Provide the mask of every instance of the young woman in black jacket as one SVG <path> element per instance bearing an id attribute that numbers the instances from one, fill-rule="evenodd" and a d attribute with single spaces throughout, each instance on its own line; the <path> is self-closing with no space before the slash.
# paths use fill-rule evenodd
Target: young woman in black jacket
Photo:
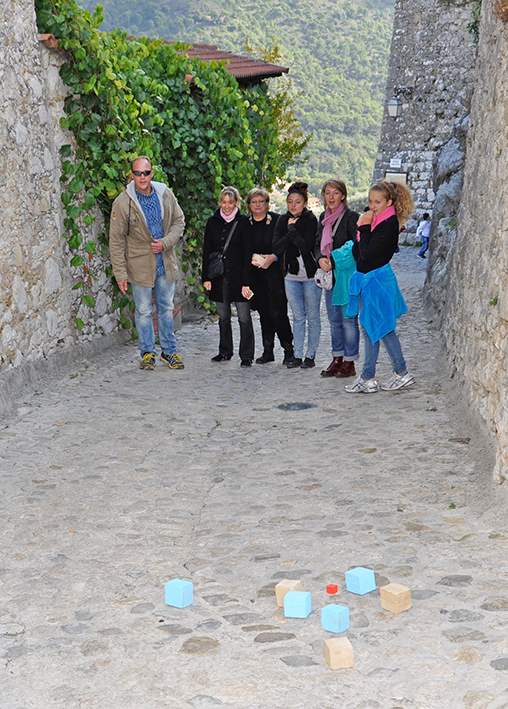
<path id="1" fill-rule="evenodd" d="M 412 386 L 415 382 L 414 376 L 408 372 L 406 364 L 395 328 L 397 318 L 406 311 L 407 307 L 398 287 L 397 281 L 389 263 L 397 248 L 400 224 L 404 223 L 412 213 L 414 205 L 410 191 L 404 184 L 381 181 L 372 186 L 369 192 L 369 210 L 360 216 L 358 223 L 359 238 L 353 246 L 353 255 L 357 264 L 357 270 L 351 282 L 350 299 L 350 311 L 352 294 L 358 299 L 361 294 L 362 308 L 360 316 L 364 337 L 365 355 L 362 373 L 351 385 L 346 385 L 345 390 L 350 393 L 372 393 L 380 390 L 393 391 Z M 379 387 L 374 378 L 381 340 L 392 362 L 393 375 Z"/>
<path id="2" fill-rule="evenodd" d="M 322 193 L 326 208 L 319 218 L 314 254 L 319 267 L 326 272 L 333 270 L 335 266 L 331 252 L 344 246 L 348 241 L 355 243 L 359 214 L 348 207 L 347 200 L 347 188 L 343 180 L 329 179 L 323 184 Z M 328 368 L 320 373 L 324 377 L 349 377 L 356 375 L 354 362 L 359 358 L 359 334 L 358 317 L 347 318 L 342 305 L 333 305 L 334 289 L 325 290 L 326 308 L 331 331 L 332 361 Z"/>
<path id="3" fill-rule="evenodd" d="M 250 288 L 252 247 L 252 242 L 248 218 L 239 212 L 240 196 L 238 190 L 233 187 L 224 187 L 219 198 L 219 209 L 208 219 L 205 230 L 203 250 L 202 273 L 203 288 L 208 291 L 210 299 L 215 301 L 219 316 L 219 354 L 212 358 L 213 362 L 229 361 L 233 354 L 233 341 L 231 323 L 231 303 L 235 302 L 240 328 L 240 340 L 239 353 L 242 367 L 250 367 L 254 357 L 254 336 L 249 299 L 253 294 Z M 209 277 L 210 254 L 223 252 L 230 232 L 235 227 L 223 257 L 224 269 L 223 273 L 214 277 Z"/>
<path id="4" fill-rule="evenodd" d="M 272 246 L 273 252 L 282 260 L 282 268 L 285 279 L 285 291 L 293 314 L 294 358 L 287 364 L 287 368 L 300 368 L 309 369 L 315 366 L 315 356 L 319 343 L 321 329 L 320 312 L 321 289 L 315 284 L 314 277 L 317 267 L 313 253 L 317 229 L 317 217 L 306 207 L 308 200 L 308 185 L 304 182 L 295 182 L 289 187 L 287 200 L 288 212 L 277 220 Z M 306 326 L 308 330 L 308 340 L 304 360 L 304 349 Z"/>

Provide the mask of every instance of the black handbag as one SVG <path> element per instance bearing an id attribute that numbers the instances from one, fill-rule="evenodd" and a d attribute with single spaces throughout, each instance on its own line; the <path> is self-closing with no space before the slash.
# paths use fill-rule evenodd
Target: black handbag
<path id="1" fill-rule="evenodd" d="M 222 251 L 210 253 L 208 259 L 208 279 L 211 280 L 224 274 L 224 255 L 228 247 L 234 232 L 239 221 L 234 221 L 229 233 Z"/>

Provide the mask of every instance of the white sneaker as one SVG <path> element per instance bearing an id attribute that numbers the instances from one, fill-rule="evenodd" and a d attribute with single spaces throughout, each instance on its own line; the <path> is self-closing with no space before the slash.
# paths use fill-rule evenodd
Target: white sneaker
<path id="1" fill-rule="evenodd" d="M 394 391 L 403 388 L 408 387 L 413 385 L 416 381 L 413 375 L 408 372 L 403 375 L 396 374 L 395 371 L 392 375 L 385 383 L 381 384 L 380 388 L 385 391 Z"/>
<path id="2" fill-rule="evenodd" d="M 371 393 L 378 392 L 378 387 L 377 383 L 375 379 L 364 380 L 361 376 L 358 376 L 352 384 L 347 385 L 344 387 L 347 393 Z"/>

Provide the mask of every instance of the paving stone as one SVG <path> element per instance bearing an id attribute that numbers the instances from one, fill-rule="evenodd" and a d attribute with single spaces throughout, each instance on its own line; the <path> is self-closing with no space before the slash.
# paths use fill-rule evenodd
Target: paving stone
<path id="1" fill-rule="evenodd" d="M 293 639 L 297 636 L 293 633 L 275 632 L 263 632 L 254 637 L 254 642 L 261 643 L 271 643 L 289 640 Z"/>
<path id="2" fill-rule="evenodd" d="M 473 580 L 472 576 L 466 575 L 450 575 L 442 578 L 437 582 L 439 586 L 440 585 L 454 587 L 465 587 L 471 584 Z"/>
<path id="3" fill-rule="evenodd" d="M 469 691 L 464 696 L 462 700 L 464 703 L 465 709 L 484 709 L 497 697 L 489 691 Z"/>
<path id="4" fill-rule="evenodd" d="M 165 633 L 169 635 L 183 635 L 192 633 L 192 629 L 178 624 L 163 624 L 161 625 L 157 625 L 157 630 Z"/>
<path id="5" fill-rule="evenodd" d="M 223 702 L 211 696 L 205 695 L 199 695 L 187 701 L 188 704 L 196 709 L 212 709 L 219 706 L 224 706 Z"/>
<path id="6" fill-rule="evenodd" d="M 209 637 L 194 637 L 185 641 L 181 647 L 179 653 L 197 656 L 202 656 L 218 652 L 221 646 L 219 642 Z"/>
<path id="7" fill-rule="evenodd" d="M 316 665 L 320 664 L 313 658 L 308 656 L 302 655 L 293 655 L 295 656 L 282 657 L 280 658 L 283 663 L 290 667 L 303 667 Z"/>
<path id="8" fill-rule="evenodd" d="M 259 615 L 252 613 L 239 613 L 235 614 L 223 616 L 226 621 L 231 624 L 235 626 L 239 626 L 249 624 L 253 624 L 263 619 Z"/>
<path id="9" fill-rule="evenodd" d="M 482 614 L 473 612 L 467 609 L 461 609 L 459 610 L 454 610 L 447 614 L 446 619 L 450 622 L 474 622 L 482 620 L 485 616 Z"/>
<path id="10" fill-rule="evenodd" d="M 508 598 L 496 596 L 493 596 L 488 598 L 482 603 L 481 608 L 487 611 L 500 612 L 504 612 L 508 611 Z"/>
<path id="11" fill-rule="evenodd" d="M 449 630 L 445 630 L 442 634 L 449 640 L 454 643 L 460 643 L 465 642 L 478 641 L 486 639 L 486 635 L 479 630 L 463 627 L 456 627 Z"/>

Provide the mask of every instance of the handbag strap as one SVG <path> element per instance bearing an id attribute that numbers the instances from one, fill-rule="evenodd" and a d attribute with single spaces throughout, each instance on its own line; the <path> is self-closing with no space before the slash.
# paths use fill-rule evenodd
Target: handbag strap
<path id="1" fill-rule="evenodd" d="M 222 250 L 222 257 L 224 257 L 226 251 L 229 245 L 234 232 L 238 223 L 238 220 L 235 220 L 233 223 L 231 228 L 229 232 L 224 246 Z"/>
<path id="2" fill-rule="evenodd" d="M 338 227 L 341 222 L 346 210 L 344 209 L 334 225 L 332 232 L 332 237 L 334 237 L 338 229 Z"/>

